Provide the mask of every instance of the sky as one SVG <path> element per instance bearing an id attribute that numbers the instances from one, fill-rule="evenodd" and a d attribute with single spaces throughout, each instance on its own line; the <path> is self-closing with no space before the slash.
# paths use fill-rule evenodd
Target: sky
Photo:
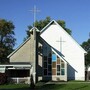
<path id="1" fill-rule="evenodd" d="M 90 27 L 90 0 L 0 0 L 0 18 L 2 19 L 6 19 L 8 21 L 12 21 L 15 26 L 15 38 L 17 39 L 16 44 L 14 48 L 18 47 L 23 41 L 23 40 L 26 36 L 26 30 L 28 29 L 27 26 L 32 25 L 34 20 L 33 17 L 33 13 L 29 11 L 35 6 L 40 10 L 40 12 L 36 14 L 36 20 L 43 20 L 48 16 L 50 16 L 52 20 L 64 20 L 66 23 L 66 27 L 70 29 L 71 29 L 72 33 L 72 37 L 80 44 L 82 44 L 82 42 L 87 41 L 89 37 Z"/>

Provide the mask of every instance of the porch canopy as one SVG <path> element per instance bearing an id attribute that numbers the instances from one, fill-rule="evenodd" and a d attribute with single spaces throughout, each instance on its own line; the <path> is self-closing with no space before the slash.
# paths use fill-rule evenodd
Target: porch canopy
<path id="1" fill-rule="evenodd" d="M 3 64 L 1 65 L 0 66 L 0 73 L 5 73 L 5 70 L 14 69 L 30 69 L 31 68 L 31 64 Z"/>

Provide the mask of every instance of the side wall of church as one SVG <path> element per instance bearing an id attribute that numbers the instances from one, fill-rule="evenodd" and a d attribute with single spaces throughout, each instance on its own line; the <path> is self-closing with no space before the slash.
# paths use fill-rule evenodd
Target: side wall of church
<path id="1" fill-rule="evenodd" d="M 34 49 L 34 45 L 33 38 L 34 38 L 32 34 L 30 39 L 31 40 L 29 40 L 21 47 L 20 48 L 20 49 L 15 52 L 10 58 L 10 63 L 19 63 L 17 62 L 23 63 L 21 62 L 29 63 L 33 63 Z"/>
<path id="2" fill-rule="evenodd" d="M 50 45 L 55 49 L 61 52 L 63 56 L 63 57 L 68 63 L 68 67 L 67 65 L 68 69 L 68 79 L 71 80 L 69 79 L 80 80 L 84 80 L 85 78 L 85 67 L 84 54 L 85 52 L 79 45 L 71 36 L 67 34 L 65 30 L 63 30 L 63 28 L 57 25 L 53 24 L 54 25 L 51 25 L 47 28 L 46 29 L 41 35 L 42 38 Z M 60 43 L 60 41 L 58 44 L 58 40 L 59 42 L 61 38 L 63 42 L 64 41 L 65 42 Z"/>

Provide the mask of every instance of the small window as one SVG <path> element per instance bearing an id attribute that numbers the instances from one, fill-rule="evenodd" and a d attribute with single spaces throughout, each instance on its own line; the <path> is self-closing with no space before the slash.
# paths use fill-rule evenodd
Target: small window
<path id="1" fill-rule="evenodd" d="M 47 56 L 44 56 L 44 61 L 47 61 Z"/>
<path id="2" fill-rule="evenodd" d="M 60 71 L 60 65 L 57 65 L 57 71 Z"/>
<path id="3" fill-rule="evenodd" d="M 44 62 L 44 68 L 47 68 L 47 62 Z"/>
<path id="4" fill-rule="evenodd" d="M 60 75 L 60 72 L 57 72 L 57 75 Z"/>
<path id="5" fill-rule="evenodd" d="M 44 75 L 47 75 L 47 69 L 44 69 Z"/>
<path id="6" fill-rule="evenodd" d="M 52 62 L 52 68 L 56 68 L 56 62 Z"/>
<path id="7" fill-rule="evenodd" d="M 60 65 L 57 65 L 57 75 L 60 75 Z"/>
<path id="8" fill-rule="evenodd" d="M 52 60 L 53 62 L 57 60 L 57 58 L 56 54 L 52 54 Z"/>
<path id="9" fill-rule="evenodd" d="M 61 69 L 61 75 L 65 75 L 65 69 Z"/>
<path id="10" fill-rule="evenodd" d="M 48 65 L 48 71 L 52 72 L 50 71 L 52 71 L 51 65 Z"/>
<path id="11" fill-rule="evenodd" d="M 56 75 L 56 69 L 52 69 L 52 75 Z"/>
<path id="12" fill-rule="evenodd" d="M 48 58 L 48 64 L 51 64 L 51 58 Z"/>
<path id="13" fill-rule="evenodd" d="M 60 64 L 60 58 L 57 59 L 57 64 Z"/>
<path id="14" fill-rule="evenodd" d="M 50 73 L 49 71 L 48 75 L 52 75 L 51 71 Z"/>
<path id="15" fill-rule="evenodd" d="M 64 68 L 64 63 L 61 63 L 61 68 Z"/>

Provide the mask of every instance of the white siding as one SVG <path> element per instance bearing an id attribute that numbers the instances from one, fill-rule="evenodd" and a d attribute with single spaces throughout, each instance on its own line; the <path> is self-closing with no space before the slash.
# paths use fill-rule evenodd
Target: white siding
<path id="1" fill-rule="evenodd" d="M 59 25 L 54 25 L 54 24 L 50 26 L 47 28 L 48 29 L 44 31 L 41 35 L 42 38 L 51 46 L 57 50 L 60 51 L 60 42 L 56 42 L 59 41 L 61 36 L 62 40 L 62 41 L 66 41 L 64 42 L 62 42 L 62 53 L 64 56 L 64 57 L 68 63 L 68 66 L 69 64 L 72 68 L 72 69 L 71 71 L 67 71 L 69 72 L 68 75 L 69 78 L 72 77 L 74 76 L 76 80 L 84 80 L 85 75 L 84 70 L 85 72 L 84 67 L 84 53 L 85 53 L 83 49 L 78 45 L 76 41 L 74 41 L 72 37 L 65 32 L 62 27 L 57 26 Z M 73 69 L 74 74 L 75 75 L 71 76 L 72 71 Z"/>

